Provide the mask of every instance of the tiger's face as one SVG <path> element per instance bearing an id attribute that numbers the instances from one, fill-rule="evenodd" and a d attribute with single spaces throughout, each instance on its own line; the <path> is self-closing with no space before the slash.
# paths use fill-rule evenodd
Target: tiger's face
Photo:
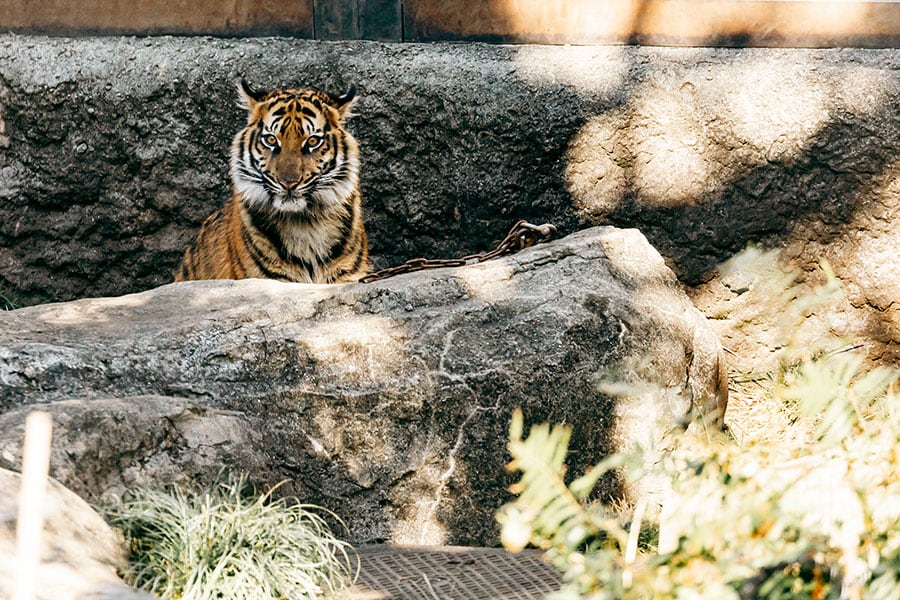
<path id="1" fill-rule="evenodd" d="M 355 99 L 355 86 L 342 96 L 334 97 L 317 91 L 300 89 L 285 89 L 268 92 L 256 92 L 242 79 L 239 84 L 242 104 L 248 111 L 248 125 L 236 134 L 232 146 L 231 174 L 236 190 L 250 207 L 276 215 L 315 215 L 343 205 L 359 186 L 358 143 L 344 127 Z"/>

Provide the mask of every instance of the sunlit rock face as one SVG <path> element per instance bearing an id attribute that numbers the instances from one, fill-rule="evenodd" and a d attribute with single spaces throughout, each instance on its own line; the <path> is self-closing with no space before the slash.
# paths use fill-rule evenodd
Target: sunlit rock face
<path id="1" fill-rule="evenodd" d="M 669 260 L 683 281 L 695 286 L 690 295 L 705 314 L 718 318 L 713 326 L 733 355 L 750 370 L 764 370 L 772 348 L 778 345 L 779 323 L 765 314 L 772 300 L 765 297 L 766 282 L 756 277 L 752 288 L 734 290 L 721 280 L 718 266 L 749 246 L 777 250 L 776 260 L 784 269 L 796 269 L 810 292 L 823 278 L 817 269 L 826 262 L 841 282 L 846 295 L 792 326 L 807 340 L 836 334 L 864 347 L 871 362 L 900 365 L 900 261 L 894 259 L 900 210 L 900 179 L 897 158 L 900 147 L 900 87 L 896 51 L 811 52 L 792 50 L 595 50 L 594 61 L 612 64 L 609 73 L 621 73 L 620 64 L 647 60 L 643 67 L 628 69 L 634 80 L 619 82 L 626 95 L 621 103 L 588 118 L 569 144 L 564 177 L 575 207 L 587 221 L 637 225 Z M 566 70 L 560 76 L 576 86 L 586 81 Z M 531 71 L 537 80 L 549 78 L 552 68 Z"/>
<path id="2" fill-rule="evenodd" d="M 54 476 L 92 500 L 113 496 L 134 485 L 205 484 L 218 477 L 222 468 L 247 472 L 260 485 L 287 480 L 284 491 L 333 510 L 347 525 L 352 540 L 416 543 L 497 543 L 494 513 L 507 498 L 507 429 L 513 408 L 520 407 L 531 422 L 565 422 L 574 426 L 570 470 L 579 472 L 614 450 L 661 449 L 687 426 L 718 428 L 727 394 L 717 338 L 680 289 L 677 279 L 638 231 L 594 228 L 479 265 L 414 273 L 367 284 L 324 286 L 258 280 L 178 283 L 134 295 L 31 307 L 0 314 L 0 462 L 16 464 L 24 413 L 38 405 L 55 416 L 57 431 L 51 464 Z M 626 494 L 616 479 L 603 483 L 605 494 Z"/>
<path id="3" fill-rule="evenodd" d="M 58 600 L 83 600 L 88 598 L 110 600 L 151 600 L 157 597 L 131 590 L 118 576 L 116 569 L 125 562 L 127 555 L 125 544 L 119 535 L 81 498 L 55 481 L 50 481 L 43 505 L 45 524 L 41 537 L 40 564 L 34 573 L 34 587 L 37 597 Z M 4 524 L 0 529 L 0 597 L 13 598 L 17 590 L 18 577 L 22 575 L 17 558 L 15 529 L 18 495 L 22 480 L 18 473 L 0 468 L 0 511 Z"/>

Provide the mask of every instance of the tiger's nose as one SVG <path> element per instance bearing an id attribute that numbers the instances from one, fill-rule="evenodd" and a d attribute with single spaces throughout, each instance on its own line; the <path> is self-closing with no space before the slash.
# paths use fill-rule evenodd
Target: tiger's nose
<path id="1" fill-rule="evenodd" d="M 283 179 L 282 182 L 283 187 L 287 190 L 292 190 L 297 187 L 300 183 L 300 179 Z"/>

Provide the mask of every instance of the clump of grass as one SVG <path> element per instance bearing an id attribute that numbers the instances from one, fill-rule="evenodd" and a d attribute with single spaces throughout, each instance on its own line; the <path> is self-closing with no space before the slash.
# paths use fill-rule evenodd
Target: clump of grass
<path id="1" fill-rule="evenodd" d="M 11 288 L 1 282 L 0 283 L 0 310 L 5 311 L 11 311 L 22 307 L 24 303 L 20 302 Z"/>
<path id="2" fill-rule="evenodd" d="M 314 507 L 271 498 L 274 489 L 261 496 L 249 494 L 244 479 L 218 485 L 210 494 L 192 494 L 176 488 L 169 491 L 138 490 L 107 511 L 112 524 L 122 531 L 130 547 L 130 563 L 122 574 L 127 582 L 137 588 L 173 600 L 224 600 L 311 599 L 340 590 L 353 579 L 354 569 L 348 554 L 348 544 L 337 539 Z"/>

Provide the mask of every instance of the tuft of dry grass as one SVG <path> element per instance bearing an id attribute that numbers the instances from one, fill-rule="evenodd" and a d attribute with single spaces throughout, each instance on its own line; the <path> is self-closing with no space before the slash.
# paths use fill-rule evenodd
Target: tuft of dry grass
<path id="1" fill-rule="evenodd" d="M 354 570 L 347 551 L 350 546 L 334 537 L 315 507 L 271 499 L 272 490 L 261 496 L 252 496 L 242 478 L 232 482 L 220 484 L 209 493 L 195 494 L 176 489 L 161 491 L 146 489 L 132 492 L 130 497 L 107 511 L 111 524 L 121 529 L 130 545 L 132 559 L 122 575 L 125 580 L 139 589 L 173 600 L 247 600 L 314 599 L 337 591 L 352 582 Z"/>

